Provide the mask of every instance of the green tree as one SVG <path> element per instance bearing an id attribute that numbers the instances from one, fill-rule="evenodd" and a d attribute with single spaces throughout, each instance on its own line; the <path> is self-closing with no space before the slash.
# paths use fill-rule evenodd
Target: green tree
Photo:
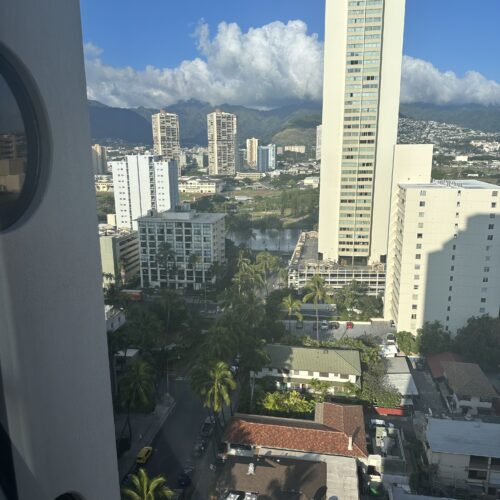
<path id="1" fill-rule="evenodd" d="M 218 325 L 213 326 L 208 333 L 203 343 L 202 357 L 210 359 L 216 359 L 228 362 L 234 358 L 236 354 L 236 349 L 237 341 L 233 332 L 228 328 Z"/>
<path id="2" fill-rule="evenodd" d="M 313 392 L 313 397 L 316 402 L 324 402 L 327 398 L 330 393 L 331 385 L 330 383 L 325 381 L 321 381 L 317 379 L 312 379 L 310 382 L 310 386 Z"/>
<path id="3" fill-rule="evenodd" d="M 166 285 L 176 271 L 176 255 L 170 243 L 166 242 L 159 244 L 155 259 L 158 270 L 161 285 L 163 286 L 163 283 L 161 283 L 161 278 L 162 270 L 165 272 L 167 279 Z"/>
<path id="4" fill-rule="evenodd" d="M 314 275 L 311 279 L 306 285 L 305 288 L 307 292 L 303 299 L 304 303 L 308 302 L 312 302 L 315 307 L 316 319 L 316 328 L 317 340 L 319 343 L 319 319 L 318 304 L 321 302 L 329 302 L 329 297 L 327 293 L 324 280 L 318 275 Z"/>
<path id="5" fill-rule="evenodd" d="M 264 396 L 260 402 L 261 407 L 273 413 L 284 414 L 300 414 L 311 413 L 314 411 L 315 405 L 314 401 L 311 401 L 297 391 L 291 390 L 293 391 L 278 391 L 265 393 Z"/>
<path id="6" fill-rule="evenodd" d="M 155 313 L 151 309 L 141 306 L 136 306 L 131 308 L 127 319 L 127 327 L 131 333 L 132 342 L 142 350 L 146 352 L 151 352 L 156 346 L 158 338 L 162 330 L 162 326 L 161 322 Z"/>
<path id="7" fill-rule="evenodd" d="M 417 344 L 419 353 L 424 355 L 449 351 L 452 347 L 452 343 L 450 333 L 444 330 L 441 323 L 437 321 L 433 322 L 434 323 L 426 322 L 417 332 Z"/>
<path id="8" fill-rule="evenodd" d="M 407 355 L 413 354 L 418 352 L 418 345 L 417 338 L 410 332 L 404 331 L 395 333 L 397 343 L 400 350 Z"/>
<path id="9" fill-rule="evenodd" d="M 162 498 L 173 498 L 174 493 L 166 484 L 166 478 L 162 475 L 158 475 L 151 479 L 148 476 L 144 468 L 140 468 L 137 474 L 131 474 L 130 478 L 131 486 L 129 487 L 122 488 L 122 492 L 125 497 L 131 500 L 158 500 Z"/>
<path id="10" fill-rule="evenodd" d="M 282 301 L 282 306 L 286 309 L 288 318 L 289 330 L 290 335 L 291 333 L 291 317 L 294 316 L 299 320 L 302 319 L 302 314 L 300 313 L 301 309 L 301 304 L 300 300 L 296 299 L 290 294 L 284 297 Z"/>
<path id="11" fill-rule="evenodd" d="M 256 263 L 259 269 L 261 270 L 266 291 L 266 298 L 269 294 L 268 285 L 268 281 L 271 275 L 279 269 L 279 259 L 268 251 L 264 251 L 258 253 L 256 257 Z"/>

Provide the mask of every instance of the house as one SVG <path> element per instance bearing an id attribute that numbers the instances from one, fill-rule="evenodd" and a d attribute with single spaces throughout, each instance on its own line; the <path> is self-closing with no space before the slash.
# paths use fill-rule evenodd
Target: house
<path id="1" fill-rule="evenodd" d="M 436 380 L 440 380 L 444 377 L 444 373 L 443 369 L 442 362 L 461 362 L 462 360 L 461 356 L 455 353 L 451 352 L 442 352 L 444 353 L 431 354 L 427 355 L 426 360 L 428 366 L 431 372 L 432 377 Z"/>
<path id="2" fill-rule="evenodd" d="M 347 383 L 360 384 L 361 368 L 359 352 L 355 350 L 297 347 L 276 344 L 274 345 L 266 345 L 266 351 L 270 360 L 267 366 L 256 372 L 250 372 L 252 380 L 268 377 L 274 378 L 278 388 L 302 390 L 310 390 L 311 380 L 316 379 L 323 382 L 331 383 L 330 393 L 335 394 L 344 392 Z"/>
<path id="3" fill-rule="evenodd" d="M 498 396 L 496 391 L 484 373 L 478 365 L 474 363 L 448 362 L 442 362 L 444 376 L 447 386 L 451 392 L 449 399 L 452 411 L 459 413 L 473 415 L 491 413 L 493 400 Z M 500 441 L 498 444 L 500 449 Z"/>
<path id="4" fill-rule="evenodd" d="M 409 367 L 407 359 L 405 356 L 398 356 L 383 359 L 386 372 L 386 380 L 388 384 L 396 388 L 402 397 L 401 406 L 413 406 L 414 402 L 414 398 L 418 397 L 419 393 Z"/>
<path id="5" fill-rule="evenodd" d="M 497 498 L 500 494 L 500 424 L 474 421 L 429 418 L 427 424 L 424 443 L 429 464 L 434 465 L 436 469 L 436 480 L 442 484 L 457 487 L 470 489 L 488 494 L 490 498 Z"/>

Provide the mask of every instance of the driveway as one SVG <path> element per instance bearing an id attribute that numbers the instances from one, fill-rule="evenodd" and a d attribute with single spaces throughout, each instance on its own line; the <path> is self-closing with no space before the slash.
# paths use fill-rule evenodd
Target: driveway
<path id="1" fill-rule="evenodd" d="M 426 413 L 428 413 L 429 407 L 434 415 L 439 415 L 448 411 L 442 399 L 441 395 L 430 374 L 427 370 L 412 370 L 412 374 L 419 393 L 419 400 L 417 404 L 417 409 Z"/>

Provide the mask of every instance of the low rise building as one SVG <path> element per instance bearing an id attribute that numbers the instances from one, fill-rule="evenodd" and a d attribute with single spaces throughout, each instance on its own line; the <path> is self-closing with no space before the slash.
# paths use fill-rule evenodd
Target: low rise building
<path id="1" fill-rule="evenodd" d="M 138 277 L 140 268 L 139 263 L 139 248 L 138 233 L 135 231 L 130 231 L 125 229 L 117 230 L 107 225 L 99 225 L 99 234 L 103 280 L 103 286 L 119 281 L 123 284 L 132 280 Z"/>
<path id="2" fill-rule="evenodd" d="M 173 210 L 159 213 L 153 210 L 149 211 L 147 215 L 138 219 L 140 247 L 141 275 L 141 284 L 143 288 L 152 287 L 156 288 L 165 287 L 177 289 L 188 289 L 201 290 L 206 283 L 214 284 L 216 278 L 212 270 L 213 264 L 222 264 L 225 260 L 225 227 L 224 222 L 225 214 L 211 213 L 198 213 L 186 204 L 177 207 Z"/>
<path id="3" fill-rule="evenodd" d="M 237 180 L 243 180 L 247 179 L 252 180 L 259 180 L 266 176 L 266 173 L 262 172 L 259 172 L 254 171 L 250 172 L 237 172 L 235 178 Z"/>
<path id="4" fill-rule="evenodd" d="M 432 376 L 434 380 L 439 381 L 444 378 L 444 373 L 443 362 L 461 362 L 462 359 L 460 355 L 456 353 L 447 351 L 447 352 L 438 353 L 434 354 L 428 354 L 426 357 L 426 362 L 428 366 Z"/>
<path id="5" fill-rule="evenodd" d="M 311 390 L 311 381 L 315 379 L 323 382 L 327 382 L 331 385 L 330 392 L 334 394 L 342 394 L 347 383 L 360 384 L 361 370 L 359 351 L 351 350 L 300 347 L 268 344 L 265 348 L 266 352 L 270 359 L 269 365 L 256 372 L 251 371 L 251 379 L 270 377 L 276 379 L 277 388 L 304 390 Z"/>
<path id="6" fill-rule="evenodd" d="M 179 192 L 181 193 L 204 194 L 216 194 L 222 192 L 225 184 L 221 179 L 216 178 L 183 176 L 179 178 L 178 184 Z"/>
<path id="7" fill-rule="evenodd" d="M 285 145 L 283 149 L 285 153 L 286 152 L 292 152 L 296 153 L 305 154 L 306 152 L 306 146 L 304 145 Z"/>
<path id="8" fill-rule="evenodd" d="M 386 373 L 386 380 L 388 384 L 396 388 L 402 397 L 401 406 L 414 406 L 414 399 L 418 397 L 419 393 L 409 367 L 407 359 L 405 356 L 385 357 L 384 362 Z"/>
<path id="9" fill-rule="evenodd" d="M 95 182 L 95 186 L 96 192 L 113 192 L 113 181 L 111 173 L 106 175 L 96 175 L 94 176 Z"/>
<path id="10" fill-rule="evenodd" d="M 308 176 L 298 183 L 299 187 L 306 188 L 310 188 L 315 189 L 319 188 L 320 184 L 320 177 L 318 176 Z"/>
<path id="11" fill-rule="evenodd" d="M 449 399 L 451 408 L 454 412 L 471 415 L 484 414 L 491 414 L 493 401 L 498 396 L 494 388 L 484 373 L 478 365 L 474 363 L 452 362 L 442 362 L 444 378 L 450 391 L 450 395 Z"/>
<path id="12" fill-rule="evenodd" d="M 105 305 L 105 309 L 106 329 L 107 332 L 114 332 L 124 325 L 126 321 L 126 316 L 124 310 L 115 307 L 110 305 Z"/>
<path id="13" fill-rule="evenodd" d="M 497 498 L 500 493 L 500 424 L 471 421 L 429 418 L 427 424 L 424 443 L 429 464 L 435 467 L 436 473 L 435 486 L 439 484 L 468 489 L 478 493 L 492 495 L 487 498 Z"/>

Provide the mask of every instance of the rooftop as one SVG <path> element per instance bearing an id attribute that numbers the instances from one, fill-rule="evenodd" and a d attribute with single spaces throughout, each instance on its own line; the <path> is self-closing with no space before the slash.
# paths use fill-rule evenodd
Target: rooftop
<path id="1" fill-rule="evenodd" d="M 477 421 L 472 421 L 429 418 L 426 433 L 426 438 L 430 448 L 434 452 L 465 455 L 474 455 L 478 456 L 500 458 L 500 424 L 488 423 Z"/>
<path id="2" fill-rule="evenodd" d="M 232 444 L 247 445 L 268 448 L 353 457 L 367 457 L 363 408 L 358 405 L 343 405 L 328 403 L 323 403 L 316 406 L 315 421 L 272 417 L 265 416 L 236 414 L 231 420 L 224 435 L 224 441 Z M 352 436 L 352 446 L 349 450 L 349 436 Z"/>
<path id="3" fill-rule="evenodd" d="M 433 378 L 443 378 L 444 374 L 442 362 L 447 361 L 462 361 L 461 356 L 455 353 L 451 352 L 442 352 L 444 353 L 433 354 L 429 354 L 426 358 L 427 364 L 432 374 Z"/>
<path id="4" fill-rule="evenodd" d="M 397 374 L 410 373 L 409 365 L 405 356 L 394 356 L 396 357 L 386 358 L 383 360 L 387 374 Z"/>
<path id="5" fill-rule="evenodd" d="M 474 363 L 452 362 L 442 362 L 445 377 L 452 391 L 458 396 L 474 396 L 488 398 L 495 398 L 497 394 L 494 388 L 484 373 L 478 365 Z"/>
<path id="6" fill-rule="evenodd" d="M 291 370 L 322 372 L 346 374 L 361 375 L 361 369 L 359 351 L 355 350 L 350 350 L 319 348 L 297 347 L 273 344 L 275 345 L 266 345 L 266 350 L 271 360 L 269 366 L 273 368 L 283 368 Z"/>
<path id="7" fill-rule="evenodd" d="M 143 216 L 137 218 L 137 222 L 149 222 L 188 221 L 196 223 L 214 223 L 223 219 L 226 214 L 220 213 L 199 213 L 195 210 L 191 210 L 179 208 L 174 209 L 176 210 L 168 210 L 163 212 L 149 211 L 149 215 Z"/>
<path id="8" fill-rule="evenodd" d="M 418 396 L 418 390 L 411 374 L 409 373 L 388 373 L 386 376 L 387 383 L 395 387 L 402 396 Z"/>
<path id="9" fill-rule="evenodd" d="M 228 457 L 217 483 L 217 489 L 221 492 L 227 491 L 250 492 L 259 494 L 258 499 L 295 500 L 304 500 L 313 498 L 319 500 L 326 498 L 327 463 L 317 462 L 287 458 L 255 457 Z M 255 465 L 255 474 L 249 476 L 248 472 L 250 462 Z"/>
<path id="10" fill-rule="evenodd" d="M 490 189 L 499 190 L 499 186 L 481 181 L 470 179 L 465 180 L 434 180 L 429 183 L 401 183 L 400 186 L 406 189 L 487 189 L 492 190 Z"/>
<path id="11" fill-rule="evenodd" d="M 435 500 L 436 497 L 425 496 L 421 495 L 416 495 L 408 493 L 399 487 L 393 486 L 391 491 L 392 495 L 390 498 L 393 500 Z M 441 498 L 441 500 L 454 500 L 449 498 Z"/>

